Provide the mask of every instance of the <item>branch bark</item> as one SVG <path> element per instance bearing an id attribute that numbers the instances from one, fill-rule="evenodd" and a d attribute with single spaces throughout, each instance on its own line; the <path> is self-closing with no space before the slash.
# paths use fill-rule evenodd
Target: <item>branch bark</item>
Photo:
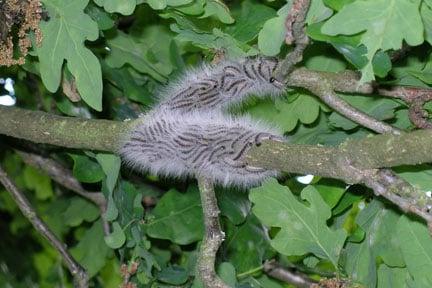
<path id="1" fill-rule="evenodd" d="M 288 77 L 287 85 L 306 88 L 320 98 L 325 103 L 339 113 L 351 120 L 378 133 L 389 133 L 400 134 L 400 130 L 374 118 L 359 110 L 349 104 L 336 95 L 335 90 L 341 84 L 336 84 L 334 78 L 330 77 L 326 77 L 325 73 L 316 72 L 304 69 L 298 69 Z"/>
<path id="2" fill-rule="evenodd" d="M 403 165 L 413 165 L 432 162 L 432 131 L 426 130 L 421 130 L 398 135 L 377 135 L 354 141 L 348 141 L 337 147 L 329 147 L 266 141 L 259 147 L 253 148 L 248 154 L 248 160 L 250 164 L 261 165 L 265 167 L 293 173 L 310 173 L 327 177 L 335 177 L 344 173 L 341 169 L 336 166 L 334 159 L 338 157 L 347 157 L 357 167 L 364 169 L 370 169 Z M 79 137 L 70 143 L 70 134 L 85 134 L 90 133 L 75 123 L 80 122 L 77 118 L 53 116 L 46 113 L 14 108 L 6 108 L 0 105 L 0 133 L 38 143 L 52 144 L 71 148 L 95 150 L 101 150 L 115 153 L 123 140 L 133 127 L 132 123 L 104 120 L 84 120 L 94 131 L 98 131 L 98 141 L 93 141 L 94 138 Z M 46 127 L 48 121 L 52 127 L 62 125 L 70 127 L 70 133 L 52 133 L 49 137 L 40 135 Z M 24 132 L 9 128 L 21 118 L 19 126 L 25 130 L 33 130 L 30 132 Z M 45 120 L 40 125 L 36 122 L 41 118 Z M 25 113 L 26 117 L 20 117 L 20 113 Z M 107 127 L 115 127 L 104 132 Z"/>
<path id="3" fill-rule="evenodd" d="M 35 229 L 46 238 L 49 242 L 61 255 L 67 267 L 74 279 L 75 287 L 82 288 L 88 288 L 88 277 L 87 273 L 74 258 L 70 255 L 65 246 L 55 235 L 43 221 L 37 216 L 36 212 L 22 192 L 15 185 L 0 165 L 0 182 L 12 196 L 21 211 L 24 215 L 32 224 Z"/>
<path id="4" fill-rule="evenodd" d="M 117 151 L 122 140 L 123 131 L 129 131 L 136 121 L 124 122 L 105 120 L 84 119 L 59 116 L 42 112 L 2 106 L 0 104 L 0 133 L 5 135 L 27 140 L 38 143 L 50 144 L 70 148 L 85 149 L 107 151 Z"/>
<path id="5" fill-rule="evenodd" d="M 205 234 L 201 246 L 197 266 L 198 273 L 203 283 L 206 288 L 229 288 L 217 275 L 215 271 L 215 264 L 217 251 L 224 240 L 225 235 L 219 223 L 219 210 L 212 181 L 204 177 L 198 177 L 198 186 L 199 186 L 202 208 L 204 214 Z"/>

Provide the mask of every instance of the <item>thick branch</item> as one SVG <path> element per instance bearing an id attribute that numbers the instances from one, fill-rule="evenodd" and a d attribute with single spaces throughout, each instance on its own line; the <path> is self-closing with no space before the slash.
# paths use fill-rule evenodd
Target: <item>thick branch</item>
<path id="1" fill-rule="evenodd" d="M 352 166 L 362 169 L 370 169 L 399 166 L 402 165 L 413 165 L 432 162 L 432 131 L 426 130 L 419 130 L 413 132 L 396 135 L 387 134 L 381 135 L 377 135 L 358 140 L 347 141 L 338 147 L 334 147 L 307 145 L 302 145 L 273 141 L 266 141 L 259 147 L 254 147 L 248 152 L 247 160 L 250 165 L 257 167 L 261 167 L 283 171 L 304 174 L 309 173 L 326 177 L 338 178 L 344 175 L 344 167 L 339 165 L 341 159 L 348 159 Z"/>
<path id="2" fill-rule="evenodd" d="M 342 171 L 338 170 L 333 159 L 339 157 L 348 157 L 357 168 L 368 169 L 406 165 L 412 165 L 432 162 L 432 132 L 427 129 L 398 135 L 378 135 L 359 140 L 347 142 L 338 148 L 308 145 L 302 145 L 268 141 L 258 148 L 253 148 L 248 154 L 248 161 L 258 167 L 265 167 L 293 173 L 310 173 L 330 177 L 341 175 Z M 68 134 L 78 134 L 82 128 L 73 126 L 78 122 L 77 118 L 53 116 L 46 113 L 14 108 L 5 108 L 0 105 L 0 134 L 5 134 L 13 137 L 20 138 L 39 143 L 46 143 L 60 145 L 65 142 L 67 147 L 71 147 Z M 99 140 L 95 142 L 83 137 L 74 140 L 73 148 L 103 150 L 111 152 L 116 152 L 121 139 L 126 136 L 132 128 L 132 124 L 105 120 L 84 120 L 93 130 L 98 131 Z M 42 133 L 47 123 L 43 123 L 39 126 L 35 123 L 39 118 L 50 119 L 51 126 L 59 126 L 61 122 L 66 127 L 70 127 L 72 133 L 53 133 L 48 137 L 42 137 L 37 133 Z M 20 127 L 25 130 L 32 129 L 33 131 L 27 132 L 19 131 L 9 128 L 17 119 L 21 119 Z M 116 129 L 107 130 L 111 133 L 101 133 L 108 126 Z M 24 113 L 26 117 L 19 117 L 20 113 Z M 12 119 L 7 116 L 14 115 Z"/>
<path id="3" fill-rule="evenodd" d="M 71 255 L 70 255 L 65 246 L 54 234 L 44 222 L 37 216 L 36 212 L 22 192 L 21 192 L 7 175 L 0 165 L 0 181 L 13 198 L 24 215 L 32 224 L 37 231 L 44 236 L 57 251 L 61 254 L 68 269 L 73 276 L 76 287 L 83 288 L 88 287 L 88 277 L 87 273 Z"/>
<path id="4" fill-rule="evenodd" d="M 229 286 L 224 283 L 217 275 L 215 271 L 215 266 L 216 254 L 225 237 L 219 222 L 219 214 L 220 212 L 218 208 L 213 183 L 208 179 L 204 177 L 198 177 L 198 182 L 200 193 L 202 208 L 204 215 L 205 233 L 200 250 L 197 267 L 200 278 L 203 282 L 204 286 L 210 288 L 228 288 Z"/>
<path id="5" fill-rule="evenodd" d="M 135 121 L 123 122 L 104 120 L 95 120 L 65 117 L 45 113 L 41 112 L 7 107 L 0 105 L 0 134 L 6 135 L 35 142 L 55 145 L 70 148 L 86 149 L 106 151 L 116 151 L 120 144 L 122 132 L 129 130 Z"/>

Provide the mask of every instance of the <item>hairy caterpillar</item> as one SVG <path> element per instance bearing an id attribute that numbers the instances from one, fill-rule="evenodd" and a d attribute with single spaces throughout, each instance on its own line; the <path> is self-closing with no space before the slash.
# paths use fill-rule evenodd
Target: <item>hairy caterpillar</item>
<path id="1" fill-rule="evenodd" d="M 199 110 L 204 112 L 209 111 L 223 110 L 229 106 L 243 101 L 246 96 L 253 94 L 257 96 L 274 95 L 280 94 L 283 90 L 283 84 L 272 77 L 273 72 L 279 62 L 274 58 L 261 58 L 247 58 L 236 62 L 232 61 L 225 61 L 216 65 L 204 65 L 200 68 L 190 71 L 176 81 L 161 92 L 161 97 L 162 101 L 156 109 L 174 110 L 186 113 Z"/>
<path id="2" fill-rule="evenodd" d="M 227 61 L 215 66 L 206 66 L 191 71 L 163 90 L 164 96 L 159 104 L 142 118 L 142 123 L 137 125 L 120 149 L 120 153 L 125 162 L 133 167 L 159 175 L 174 176 L 194 176 L 201 175 L 211 178 L 215 183 L 247 187 L 259 184 L 266 178 L 277 175 L 276 171 L 250 166 L 245 163 L 244 156 L 253 145 L 259 145 L 264 140 L 269 139 L 284 141 L 283 136 L 276 130 L 254 122 L 246 117 L 232 117 L 222 113 L 228 106 L 239 103 L 251 94 L 257 95 L 280 94 L 283 90 L 283 86 L 272 78 L 272 74 L 277 65 L 275 58 L 246 58 L 236 62 Z"/>

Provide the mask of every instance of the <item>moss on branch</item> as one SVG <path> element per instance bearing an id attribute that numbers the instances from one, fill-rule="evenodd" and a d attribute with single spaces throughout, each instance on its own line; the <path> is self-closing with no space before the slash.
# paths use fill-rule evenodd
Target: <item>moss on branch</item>
<path id="1" fill-rule="evenodd" d="M 346 164 L 361 169 L 371 169 L 389 167 L 393 167 L 403 165 L 414 165 L 424 163 L 432 162 L 432 130 L 419 130 L 408 133 L 404 133 L 400 135 L 386 134 L 378 135 L 358 140 L 353 140 L 347 141 L 336 147 L 317 146 L 292 144 L 273 141 L 266 141 L 259 147 L 252 148 L 247 157 L 248 163 L 255 166 L 261 167 L 294 173 L 319 175 L 324 177 L 341 178 L 348 180 L 347 178 L 356 178 L 347 176 Z"/>
<path id="2" fill-rule="evenodd" d="M 105 120 L 99 120 L 65 117 L 36 111 L 0 106 L 0 134 L 22 139 L 38 143 L 50 144 L 70 148 L 97 150 L 114 152 L 118 149 L 120 141 L 133 125 L 135 121 L 124 122 Z"/>
<path id="3" fill-rule="evenodd" d="M 265 142 L 259 147 L 254 148 L 247 154 L 247 160 L 251 165 L 279 170 L 294 173 L 309 173 L 326 177 L 341 178 L 347 178 L 345 166 L 349 164 L 360 169 L 370 169 L 403 165 L 411 165 L 432 162 L 432 130 L 421 130 L 399 135 L 384 134 L 346 142 L 337 147 L 331 147 L 293 144 L 270 141 Z M 45 143 L 70 148 L 97 150 L 112 152 L 116 152 L 122 140 L 134 126 L 135 121 L 126 122 L 84 119 L 58 116 L 42 112 L 0 106 L 0 134 L 22 139 L 38 143 Z"/>

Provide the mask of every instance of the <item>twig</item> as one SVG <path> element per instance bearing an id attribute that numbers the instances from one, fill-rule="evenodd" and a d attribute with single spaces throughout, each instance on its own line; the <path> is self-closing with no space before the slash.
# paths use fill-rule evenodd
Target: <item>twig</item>
<path id="1" fill-rule="evenodd" d="M 419 128 L 428 129 L 432 129 L 432 124 L 428 120 L 428 112 L 422 107 L 425 103 L 432 100 L 432 89 L 428 88 L 395 86 L 390 88 L 382 87 L 378 87 L 374 84 L 368 83 L 359 83 L 360 76 L 355 71 L 346 71 L 337 73 L 313 71 L 302 68 L 294 70 L 287 78 L 288 85 L 309 89 L 311 87 L 321 84 L 318 82 L 312 83 L 317 80 L 321 81 L 324 79 L 329 83 L 332 88 L 332 92 L 336 91 L 344 93 L 358 93 L 368 95 L 375 92 L 380 95 L 392 98 L 400 99 L 406 102 L 409 107 L 409 115 L 411 122 Z M 332 106 L 337 111 L 353 121 L 350 117 L 355 112 L 344 111 L 348 114 L 343 114 L 342 111 Z M 332 98 L 339 102 L 344 102 L 344 105 L 351 109 L 355 109 L 342 100 L 336 98 L 335 94 Z M 382 124 L 387 125 L 389 130 L 396 129 L 379 121 Z M 319 93 L 318 95 L 324 102 L 326 101 Z M 382 132 L 375 131 L 379 133 L 384 133 Z M 365 114 L 360 112 L 364 116 Z"/>
<path id="2" fill-rule="evenodd" d="M 106 200 L 102 193 L 98 192 L 90 192 L 84 189 L 81 184 L 72 174 L 70 170 L 64 167 L 59 163 L 52 159 L 48 158 L 32 153 L 25 152 L 20 150 L 15 150 L 17 154 L 21 156 L 24 162 L 29 165 L 37 168 L 43 171 L 49 175 L 51 179 L 52 179 L 59 184 L 85 198 L 91 201 L 97 205 L 102 215 L 104 214 L 106 210 L 107 204 Z M 110 232 L 109 223 L 101 216 L 104 232 L 107 236 Z"/>
<path id="3" fill-rule="evenodd" d="M 432 89 L 427 89 L 415 87 L 395 87 L 388 89 L 381 88 L 377 91 L 382 95 L 397 98 L 405 101 L 409 106 L 409 117 L 412 123 L 419 128 L 426 129 L 432 129 L 432 124 L 428 120 L 428 112 L 424 109 L 423 105 L 427 102 L 432 100 Z"/>
<path id="4" fill-rule="evenodd" d="M 285 25 L 287 30 L 285 42 L 289 45 L 295 43 L 295 47 L 279 65 L 276 70 L 274 74 L 275 79 L 282 83 L 284 83 L 287 76 L 294 70 L 294 66 L 301 61 L 303 57 L 303 53 L 309 43 L 309 39 L 305 31 L 305 21 L 306 17 L 310 4 L 310 0 L 294 0 L 290 10 L 287 16 Z"/>
<path id="5" fill-rule="evenodd" d="M 204 217 L 205 233 L 201 246 L 198 258 L 198 273 L 205 287 L 212 288 L 229 288 L 217 275 L 215 271 L 215 266 L 216 254 L 220 246 L 224 240 L 225 235 L 221 228 L 218 216 L 220 212 L 217 205 L 217 201 L 212 181 L 204 177 L 198 177 L 198 183 Z"/>
<path id="6" fill-rule="evenodd" d="M 57 162 L 49 158 L 44 157 L 36 154 L 26 152 L 19 150 L 15 150 L 18 155 L 20 155 L 24 162 L 29 165 L 40 169 L 46 173 L 56 182 L 60 184 L 68 189 L 93 202 L 100 207 L 106 207 L 106 201 L 102 193 L 98 192 L 90 192 L 84 189 L 78 180 L 74 177 L 70 171 Z"/>
<path id="7" fill-rule="evenodd" d="M 343 170 L 340 179 L 349 183 L 349 181 L 354 179 L 354 183 L 361 183 L 372 189 L 375 195 L 384 197 L 400 208 L 403 212 L 414 214 L 425 220 L 432 234 L 432 215 L 430 212 L 432 205 L 432 199 L 423 192 L 402 179 L 392 171 L 388 169 L 360 169 L 352 164 L 355 163 L 350 159 L 346 157 L 338 157 L 338 159 L 333 160 Z"/>
<path id="8" fill-rule="evenodd" d="M 432 232 L 432 215 L 430 212 L 431 207 L 430 200 L 426 195 L 396 175 L 391 170 L 385 169 L 382 169 L 372 172 L 372 175 L 368 175 L 368 171 L 363 171 L 364 176 L 365 176 L 363 181 L 365 185 L 372 189 L 377 196 L 381 196 L 387 199 L 397 206 L 406 213 L 411 213 L 423 218 L 427 223 L 431 234 Z"/>
<path id="9" fill-rule="evenodd" d="M 288 77 L 288 85 L 306 88 L 320 98 L 325 103 L 337 112 L 351 120 L 378 133 L 389 133 L 400 134 L 400 130 L 390 125 L 376 119 L 355 108 L 343 100 L 334 92 L 335 88 L 333 79 L 328 79 L 321 73 L 302 69 L 298 69 Z"/>
<path id="10" fill-rule="evenodd" d="M 13 198 L 24 215 L 32 224 L 34 228 L 46 238 L 50 243 L 62 256 L 67 267 L 74 279 L 75 287 L 82 288 L 88 287 L 88 277 L 87 273 L 74 258 L 70 255 L 65 246 L 54 234 L 49 228 L 37 215 L 34 209 L 24 195 L 7 175 L 0 165 L 0 181 Z"/>
<path id="11" fill-rule="evenodd" d="M 312 285 L 318 283 L 313 280 L 307 276 L 301 273 L 293 271 L 289 269 L 284 267 L 275 261 L 271 260 L 264 263 L 264 269 L 263 269 L 265 273 L 272 277 L 300 288 L 310 288 Z"/>

